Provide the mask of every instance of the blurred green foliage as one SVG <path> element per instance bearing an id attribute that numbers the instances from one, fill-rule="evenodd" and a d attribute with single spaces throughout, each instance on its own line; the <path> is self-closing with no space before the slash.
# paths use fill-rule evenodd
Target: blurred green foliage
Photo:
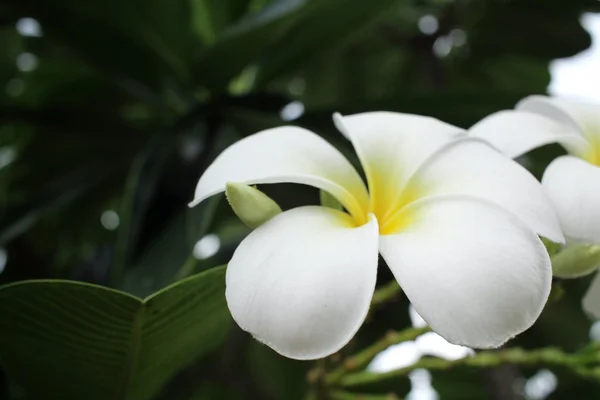
<path id="1" fill-rule="evenodd" d="M 143 0 L 5 0 L 0 5 L 0 244 L 8 259 L 0 283 L 36 278 L 61 278 L 108 286 L 143 298 L 178 280 L 227 262 L 236 246 L 248 231 L 219 197 L 187 210 L 197 178 L 220 150 L 241 137 L 286 122 L 313 129 L 353 158 L 351 148 L 333 128 L 331 113 L 382 110 L 427 114 L 466 128 L 488 114 L 509 107 L 528 94 L 545 92 L 549 82 L 548 64 L 553 59 L 572 56 L 590 46 L 590 38 L 578 21 L 583 12 L 600 11 L 598 0 Z M 61 345 L 81 346 L 79 362 L 96 350 L 77 329 L 99 329 L 96 345 L 121 346 L 96 311 L 124 327 L 131 322 L 124 315 L 143 303 L 125 294 L 76 283 L 13 285 L 0 291 L 0 364 L 10 373 L 0 391 L 0 398 L 89 399 L 303 399 L 311 364 L 284 359 L 233 326 L 221 298 L 202 299 L 202 285 L 223 285 L 201 273 L 179 284 L 199 295 L 194 300 L 166 298 L 178 285 L 152 298 L 174 308 L 172 326 L 138 368 L 156 368 L 134 390 L 144 390 L 138 395 L 121 388 L 120 395 L 105 394 L 119 383 L 105 379 L 116 372 L 100 360 L 90 366 L 98 376 L 78 378 L 78 364 L 69 364 Z M 581 310 L 580 301 L 589 279 L 563 282 L 564 297 L 549 306 L 536 325 L 512 343 L 527 348 L 553 345 L 570 352 L 587 345 L 590 322 Z M 433 384 L 442 399 L 522 399 L 518 392 L 497 389 L 530 376 L 536 368 L 514 368 L 508 375 L 494 369 L 476 370 L 461 368 L 434 373 Z M 346 351 L 364 348 L 389 330 L 409 326 L 406 299 L 398 299 L 378 308 Z M 549 399 L 599 398 L 599 385 L 557 368 L 559 386 Z M 319 192 L 310 188 L 281 185 L 260 187 L 285 208 L 319 201 Z M 537 175 L 560 150 L 551 146 L 533 152 L 528 160 Z M 367 388 L 370 392 L 406 394 L 410 387 L 407 377 Z M 215 255 L 198 256 L 197 241 L 208 234 L 217 235 L 221 246 Z M 15 28 L 27 17 L 39 22 L 40 31 L 24 35 Z M 100 220 L 108 209 L 119 215 L 117 230 L 105 229 Z M 200 323 L 206 322 L 223 341 L 204 339 Z M 53 337 L 53 320 L 73 327 Z M 187 312 L 195 325 L 187 328 L 176 324 Z M 381 267 L 380 284 L 390 281 L 391 273 Z M 90 328 L 72 319 L 83 312 Z M 45 351 L 44 340 L 58 347 Z M 184 358 L 179 350 L 188 342 Z M 87 396 L 76 390 L 94 391 Z"/>

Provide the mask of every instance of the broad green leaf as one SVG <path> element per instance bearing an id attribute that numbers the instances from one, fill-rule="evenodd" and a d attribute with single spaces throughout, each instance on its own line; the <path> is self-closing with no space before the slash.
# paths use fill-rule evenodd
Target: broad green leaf
<path id="1" fill-rule="evenodd" d="M 219 267 L 178 282 L 143 300 L 120 291 L 73 281 L 44 280 L 15 283 L 0 288 L 0 362 L 10 378 L 24 388 L 30 398 L 58 398 L 66 400 L 141 400 L 150 399 L 179 370 L 218 346 L 228 330 L 230 320 L 224 297 L 224 267 Z"/>
<path id="2" fill-rule="evenodd" d="M 257 12 L 246 17 L 223 33 L 222 37 L 210 48 L 203 55 L 196 66 L 196 73 L 199 78 L 199 83 L 214 91 L 222 91 L 232 79 L 260 55 L 263 51 L 286 31 L 297 14 L 304 6 L 307 0 L 277 0 Z"/>

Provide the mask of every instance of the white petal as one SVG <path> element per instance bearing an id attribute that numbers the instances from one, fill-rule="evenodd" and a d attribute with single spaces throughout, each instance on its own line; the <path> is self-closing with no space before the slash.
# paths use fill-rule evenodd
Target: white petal
<path id="1" fill-rule="evenodd" d="M 420 198 L 439 195 L 469 195 L 489 200 L 512 212 L 528 224 L 535 232 L 556 242 L 563 242 L 564 240 L 557 217 L 550 201 L 540 184 L 528 171 L 517 163 L 503 155 L 482 140 L 474 138 L 465 138 L 454 141 L 430 157 L 415 174 L 409 183 L 416 192 L 420 193 Z"/>
<path id="2" fill-rule="evenodd" d="M 539 96 L 531 96 L 524 99 L 517 104 L 517 108 L 522 110 L 534 112 L 543 115 L 569 127 L 574 131 L 582 135 L 588 143 L 587 154 L 573 153 L 587 159 L 592 160 L 596 163 L 600 164 L 600 104 L 573 100 L 569 100 L 562 98 Z"/>
<path id="3" fill-rule="evenodd" d="M 549 257 L 541 241 L 519 218 L 490 202 L 464 196 L 444 196 L 433 199 L 419 200 L 403 210 L 412 216 L 410 225 L 399 233 L 380 237 L 380 252 L 416 310 L 435 331 L 451 343 L 478 348 L 496 347 L 530 327 L 540 314 L 549 294 L 552 274 Z"/>
<path id="4" fill-rule="evenodd" d="M 522 99 L 515 107 L 516 110 L 525 111 L 537 114 L 553 120 L 560 124 L 565 126 L 574 132 L 582 134 L 582 128 L 574 117 L 569 111 L 567 106 L 567 102 L 561 99 L 555 97 L 553 98 L 545 96 L 533 95 Z"/>
<path id="5" fill-rule="evenodd" d="M 411 175 L 423 161 L 438 149 L 446 144 L 455 136 L 465 132 L 460 128 L 450 125 L 433 118 L 416 115 L 387 112 L 370 112 L 341 117 L 338 113 L 334 115 L 334 121 L 337 127 L 352 143 L 359 157 L 367 178 L 372 205 L 372 210 L 379 216 L 383 215 L 399 196 L 401 190 Z"/>
<path id="6" fill-rule="evenodd" d="M 583 309 L 595 319 L 600 319 L 600 273 L 597 273 L 593 279 L 591 284 L 587 292 L 582 301 Z"/>
<path id="7" fill-rule="evenodd" d="M 529 96 L 518 103 L 515 109 L 537 113 L 543 115 L 582 133 L 586 136 L 593 134 L 600 137 L 600 104 L 555 97 L 537 96 Z"/>
<path id="8" fill-rule="evenodd" d="M 205 199 L 224 190 L 227 182 L 232 182 L 248 184 L 285 182 L 306 184 L 325 190 L 338 199 L 349 211 L 357 216 L 361 213 L 366 222 L 365 210 L 368 205 L 368 196 L 364 183 L 356 171 L 345 157 L 330 144 L 319 136 L 305 129 L 287 126 L 266 130 L 240 140 L 222 152 L 203 174 L 197 185 L 194 199 L 190 206 L 196 205 Z"/>
<path id="9" fill-rule="evenodd" d="M 237 248 L 228 266 L 226 277 L 226 298 L 233 317 L 240 327 L 284 356 L 297 359 L 314 359 L 324 357 L 338 351 L 354 336 L 367 314 L 375 286 L 378 256 L 378 228 L 376 218 L 371 218 L 370 222 L 357 228 L 352 226 L 352 221 L 347 214 L 328 208 L 317 206 L 297 208 L 281 213 L 252 232 Z"/>
<path id="10" fill-rule="evenodd" d="M 569 242 L 593 244 L 600 244 L 600 168 L 572 156 L 563 156 L 554 160 L 547 168 L 542 179 L 542 184 L 553 203 L 560 221 L 565 236 Z"/>
<path id="11" fill-rule="evenodd" d="M 495 113 L 485 118 L 473 126 L 469 131 L 469 135 L 483 139 L 487 141 L 504 154 L 511 158 L 516 158 L 536 148 L 553 143 L 560 143 L 573 154 L 584 154 L 587 145 L 586 141 L 575 131 L 564 125 L 540 115 L 529 112 L 508 110 Z"/>

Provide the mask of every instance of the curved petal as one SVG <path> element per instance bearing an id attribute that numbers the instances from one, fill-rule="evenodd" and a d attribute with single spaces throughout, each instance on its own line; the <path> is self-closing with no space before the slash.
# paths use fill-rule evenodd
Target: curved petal
<path id="1" fill-rule="evenodd" d="M 289 182 L 311 185 L 326 191 L 338 199 L 357 219 L 366 221 L 366 208 L 368 204 L 368 195 L 363 181 L 347 159 L 336 149 L 321 137 L 305 129 L 287 126 L 266 130 L 247 137 L 235 143 L 223 151 L 207 169 L 201 177 L 197 185 L 194 199 L 190 206 L 196 205 L 205 199 L 224 190 L 227 182 L 232 182 L 248 184 Z"/>
<path id="2" fill-rule="evenodd" d="M 435 331 L 451 343 L 478 348 L 496 347 L 530 327 L 540 314 L 549 294 L 552 274 L 549 257 L 541 241 L 523 222 L 512 214 L 488 201 L 462 196 L 443 196 L 415 202 L 404 210 L 412 215 L 411 224 L 400 233 L 380 236 L 380 252 L 416 310 Z"/>
<path id="3" fill-rule="evenodd" d="M 352 143 L 359 157 L 367 178 L 371 203 L 371 209 L 377 216 L 382 216 L 392 207 L 408 179 L 421 163 L 435 151 L 446 144 L 455 136 L 465 132 L 460 128 L 450 125 L 433 118 L 416 115 L 388 112 L 370 112 L 341 117 L 341 114 L 334 114 L 334 121 L 336 126 Z"/>
<path id="4" fill-rule="evenodd" d="M 553 202 L 565 236 L 569 242 L 595 244 L 600 244 L 600 168 L 575 157 L 569 156 L 564 156 L 556 159 L 545 170 L 542 180 L 542 184 L 548 195 Z"/>
<path id="5" fill-rule="evenodd" d="M 240 327 L 284 356 L 297 359 L 314 359 L 324 357 L 341 349 L 354 335 L 366 317 L 375 286 L 378 256 L 378 228 L 376 218 L 371 218 L 369 223 L 357 228 L 352 227 L 353 222 L 347 214 L 326 207 L 310 206 L 297 208 L 281 213 L 252 232 L 237 248 L 228 266 L 226 277 L 226 298 L 233 317 Z"/>
<path id="6" fill-rule="evenodd" d="M 525 98 L 518 102 L 515 108 L 516 110 L 525 111 L 541 115 L 567 127 L 574 132 L 581 134 L 583 134 L 583 127 L 579 125 L 574 115 L 569 112 L 568 101 L 554 97 L 552 98 L 547 96 L 535 95 L 525 97 Z"/>
<path id="7" fill-rule="evenodd" d="M 600 319 L 600 273 L 597 273 L 593 279 L 591 284 L 589 288 L 582 301 L 583 309 L 595 319 Z"/>
<path id="8" fill-rule="evenodd" d="M 535 232 L 556 242 L 563 242 L 564 240 L 556 214 L 549 199 L 538 181 L 524 168 L 517 163 L 501 154 L 484 141 L 474 138 L 465 138 L 453 141 L 430 157 L 413 176 L 407 188 L 420 194 L 419 198 L 442 195 L 469 195 L 491 201 L 513 213 L 529 225 Z"/>
<path id="9" fill-rule="evenodd" d="M 574 100 L 569 100 L 562 98 L 539 96 L 531 96 L 522 100 L 517 104 L 516 108 L 520 110 L 534 112 L 543 115 L 560 123 L 579 133 L 586 139 L 589 144 L 587 152 L 583 157 L 596 163 L 600 163 L 600 104 L 585 102 Z"/>
<path id="10" fill-rule="evenodd" d="M 558 143 L 562 145 L 573 154 L 584 154 L 587 144 L 585 140 L 579 134 L 568 127 L 546 117 L 529 112 L 505 110 L 493 114 L 485 118 L 469 129 L 469 135 L 486 140 L 501 152 L 511 158 L 516 158 L 536 148 L 553 143 Z"/>

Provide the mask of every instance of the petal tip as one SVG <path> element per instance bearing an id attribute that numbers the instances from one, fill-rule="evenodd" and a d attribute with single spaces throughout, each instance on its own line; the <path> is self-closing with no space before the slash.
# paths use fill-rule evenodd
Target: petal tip
<path id="1" fill-rule="evenodd" d="M 335 126 L 340 132 L 344 137 L 349 138 L 349 133 L 347 128 L 343 120 L 343 116 L 338 112 L 334 112 L 332 116 L 333 121 Z"/>
<path id="2" fill-rule="evenodd" d="M 201 201 L 201 199 L 195 199 L 187 204 L 188 208 L 192 208 L 198 205 Z"/>

